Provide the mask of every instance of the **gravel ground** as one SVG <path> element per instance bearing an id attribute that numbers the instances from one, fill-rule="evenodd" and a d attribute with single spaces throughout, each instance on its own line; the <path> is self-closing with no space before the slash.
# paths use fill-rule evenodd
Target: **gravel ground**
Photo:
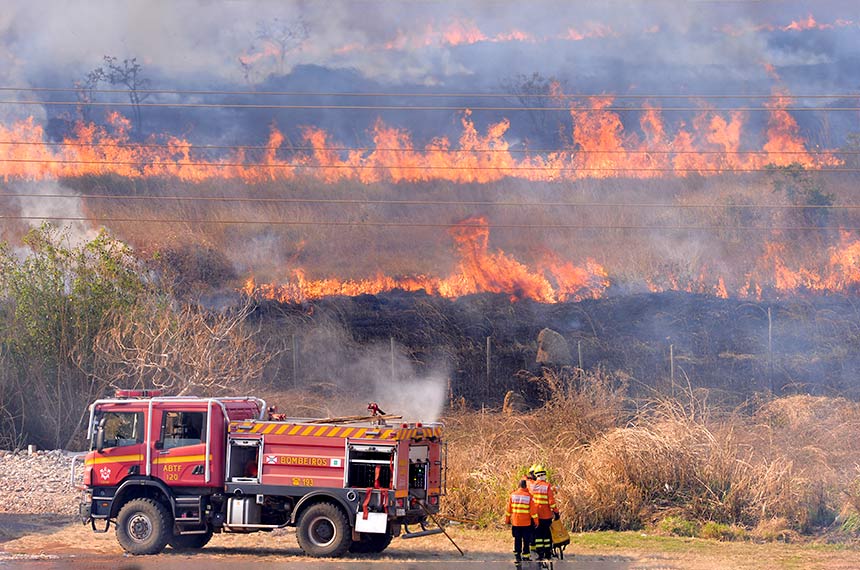
<path id="1" fill-rule="evenodd" d="M 31 455 L 25 451 L 13 452 L 0 450 L 0 487 L 5 491 L 4 500 L 0 502 L 0 512 L 12 513 L 72 515 L 77 514 L 78 506 L 79 492 L 70 486 L 70 470 L 73 453 L 60 450 L 38 451 Z M 82 464 L 78 461 L 78 473 Z"/>

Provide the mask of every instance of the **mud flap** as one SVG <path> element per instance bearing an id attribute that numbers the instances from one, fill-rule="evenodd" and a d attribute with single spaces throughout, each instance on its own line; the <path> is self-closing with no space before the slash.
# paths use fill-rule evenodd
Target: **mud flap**
<path id="1" fill-rule="evenodd" d="M 385 513 L 379 513 L 369 512 L 361 516 L 356 516 L 355 531 L 363 533 L 376 533 L 383 534 L 387 532 L 388 522 L 388 515 Z"/>

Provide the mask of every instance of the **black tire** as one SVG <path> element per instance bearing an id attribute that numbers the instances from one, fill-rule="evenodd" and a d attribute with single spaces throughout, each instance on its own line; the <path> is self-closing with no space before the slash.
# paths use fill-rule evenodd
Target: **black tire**
<path id="1" fill-rule="evenodd" d="M 116 538 L 125 551 L 131 554 L 142 555 L 157 554 L 163 551 L 171 535 L 172 517 L 168 511 L 161 503 L 149 498 L 138 498 L 128 502 L 120 509 L 116 522 Z"/>
<path id="2" fill-rule="evenodd" d="M 196 534 L 174 535 L 169 539 L 168 543 L 174 550 L 181 551 L 188 551 L 201 549 L 209 542 L 213 534 L 211 529 L 206 532 L 201 534 Z"/>
<path id="3" fill-rule="evenodd" d="M 349 548 L 349 552 L 354 553 L 382 553 L 392 542 L 393 536 L 389 534 L 366 533 L 362 533 L 360 541 L 354 541 Z"/>
<path id="4" fill-rule="evenodd" d="M 331 503 L 324 502 L 312 505 L 302 512 L 298 521 L 296 534 L 299 546 L 307 555 L 314 557 L 339 557 L 346 553 L 352 543 L 352 531 L 346 515 L 342 509 Z"/>

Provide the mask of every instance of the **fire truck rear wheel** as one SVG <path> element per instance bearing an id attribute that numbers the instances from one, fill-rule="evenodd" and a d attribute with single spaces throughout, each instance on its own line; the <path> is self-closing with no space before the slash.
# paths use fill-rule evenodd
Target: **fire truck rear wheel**
<path id="1" fill-rule="evenodd" d="M 160 503 L 152 499 L 144 498 L 138 498 L 130 501 L 121 508 L 117 517 L 116 526 L 116 535 L 119 543 L 128 553 L 143 555 L 160 553 L 165 547 L 170 537 L 170 529 L 172 525 L 171 516 L 165 507 Z"/>
<path id="2" fill-rule="evenodd" d="M 169 539 L 168 544 L 175 550 L 184 551 L 201 549 L 209 542 L 213 534 L 211 529 L 206 532 L 201 534 L 196 534 L 174 535 Z"/>
<path id="3" fill-rule="evenodd" d="M 362 533 L 359 541 L 353 542 L 348 551 L 352 553 L 380 553 L 388 547 L 392 541 L 392 535 L 388 534 Z"/>
<path id="4" fill-rule="evenodd" d="M 297 539 L 300 547 L 308 556 L 321 557 L 339 557 L 346 553 L 352 542 L 351 529 L 346 514 L 334 504 L 325 502 L 309 506 L 301 515 L 297 527 Z"/>

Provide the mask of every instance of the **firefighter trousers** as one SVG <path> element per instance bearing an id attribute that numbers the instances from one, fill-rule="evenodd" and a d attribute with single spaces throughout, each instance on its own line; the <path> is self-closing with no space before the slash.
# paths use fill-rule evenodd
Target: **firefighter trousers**
<path id="1" fill-rule="evenodd" d="M 540 558 L 550 558 L 552 553 L 552 539 L 550 527 L 551 526 L 553 518 L 547 519 L 539 519 L 537 528 L 535 529 L 534 536 L 534 540 L 535 550 Z"/>
<path id="2" fill-rule="evenodd" d="M 529 526 L 512 526 L 512 535 L 514 538 L 514 553 L 518 560 L 521 554 L 526 559 L 530 558 L 530 545 L 532 541 L 533 528 L 530 524 Z"/>

